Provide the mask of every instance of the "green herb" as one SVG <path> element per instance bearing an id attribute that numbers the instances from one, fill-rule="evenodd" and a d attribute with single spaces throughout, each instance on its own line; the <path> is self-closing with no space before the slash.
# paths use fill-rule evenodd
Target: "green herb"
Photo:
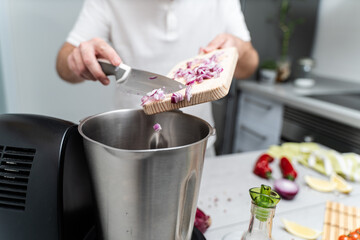
<path id="1" fill-rule="evenodd" d="M 288 55 L 290 40 L 295 28 L 295 26 L 304 22 L 304 18 L 300 18 L 295 20 L 290 19 L 289 15 L 290 5 L 290 0 L 282 0 L 281 3 L 279 21 L 279 26 L 282 33 L 282 39 L 281 54 L 281 58 L 285 59 Z"/>

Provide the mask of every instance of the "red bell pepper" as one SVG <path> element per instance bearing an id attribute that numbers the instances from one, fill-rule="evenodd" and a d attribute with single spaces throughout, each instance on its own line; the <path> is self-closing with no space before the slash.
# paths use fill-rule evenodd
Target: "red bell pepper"
<path id="1" fill-rule="evenodd" d="M 282 172 L 284 178 L 291 180 L 295 180 L 297 176 L 297 173 L 294 168 L 290 161 L 286 157 L 282 157 L 280 161 L 280 168 Z"/>
<path id="2" fill-rule="evenodd" d="M 256 162 L 253 170 L 254 174 L 255 174 L 263 178 L 267 179 L 271 178 L 272 169 L 269 167 L 269 163 L 273 161 L 274 159 L 273 157 L 267 154 L 262 154 L 258 159 Z"/>
<path id="3" fill-rule="evenodd" d="M 265 160 L 269 163 L 273 162 L 274 160 L 274 158 L 270 155 L 266 153 L 264 154 L 262 154 L 258 159 L 258 161 Z"/>

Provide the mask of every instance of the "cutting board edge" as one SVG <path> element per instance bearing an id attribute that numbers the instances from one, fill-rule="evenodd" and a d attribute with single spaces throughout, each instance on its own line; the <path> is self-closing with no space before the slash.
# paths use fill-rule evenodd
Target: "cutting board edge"
<path id="1" fill-rule="evenodd" d="M 168 98 L 168 97 L 164 100 L 160 102 L 152 102 L 144 105 L 143 108 L 145 114 L 150 115 L 167 111 L 175 110 L 176 109 L 188 107 L 208 102 L 209 101 L 203 100 L 198 100 L 201 99 L 201 94 L 206 94 L 208 93 L 212 95 L 212 99 L 217 100 L 218 100 L 224 97 L 228 94 L 229 90 L 229 88 L 228 88 L 223 85 L 221 85 L 214 89 L 213 89 L 199 93 L 194 94 L 190 100 L 189 103 L 185 98 L 183 101 L 176 103 L 171 103 L 171 98 Z"/>

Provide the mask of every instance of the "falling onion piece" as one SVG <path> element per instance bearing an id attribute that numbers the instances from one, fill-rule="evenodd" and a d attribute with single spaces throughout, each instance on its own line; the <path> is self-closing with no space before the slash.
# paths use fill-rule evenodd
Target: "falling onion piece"
<path id="1" fill-rule="evenodd" d="M 156 123 L 153 127 L 153 128 L 156 132 L 160 132 L 158 131 L 162 130 L 162 128 L 160 124 L 158 123 Z"/>

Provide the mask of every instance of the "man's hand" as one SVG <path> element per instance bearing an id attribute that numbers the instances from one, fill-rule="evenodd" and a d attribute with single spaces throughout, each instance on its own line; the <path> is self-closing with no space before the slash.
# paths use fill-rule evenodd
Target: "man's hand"
<path id="1" fill-rule="evenodd" d="M 86 80 L 100 81 L 104 85 L 108 85 L 110 82 L 107 76 L 103 72 L 97 60 L 99 58 L 108 59 L 114 66 L 118 66 L 122 62 L 120 58 L 114 49 L 107 43 L 103 39 L 95 38 L 88 41 L 82 42 L 78 48 L 68 43 L 65 43 L 60 50 L 58 55 L 57 62 L 57 70 L 60 76 L 65 80 L 73 83 L 77 83 Z"/>
<path id="2" fill-rule="evenodd" d="M 223 33 L 225 34 L 220 34 L 215 37 L 205 48 L 200 48 L 200 53 L 208 53 L 217 49 L 221 49 L 231 47 L 237 47 L 236 45 L 236 41 L 238 40 L 243 41 L 240 39 L 238 39 L 234 36 L 230 34 L 227 34 Z"/>
<path id="3" fill-rule="evenodd" d="M 199 53 L 208 53 L 217 49 L 221 49 L 231 47 L 237 47 L 239 57 L 234 76 L 239 79 L 246 78 L 252 75 L 256 69 L 258 65 L 259 59 L 257 52 L 252 46 L 251 42 L 246 42 L 235 36 L 230 34 L 223 33 L 218 35 L 204 48 L 200 48 Z"/>

